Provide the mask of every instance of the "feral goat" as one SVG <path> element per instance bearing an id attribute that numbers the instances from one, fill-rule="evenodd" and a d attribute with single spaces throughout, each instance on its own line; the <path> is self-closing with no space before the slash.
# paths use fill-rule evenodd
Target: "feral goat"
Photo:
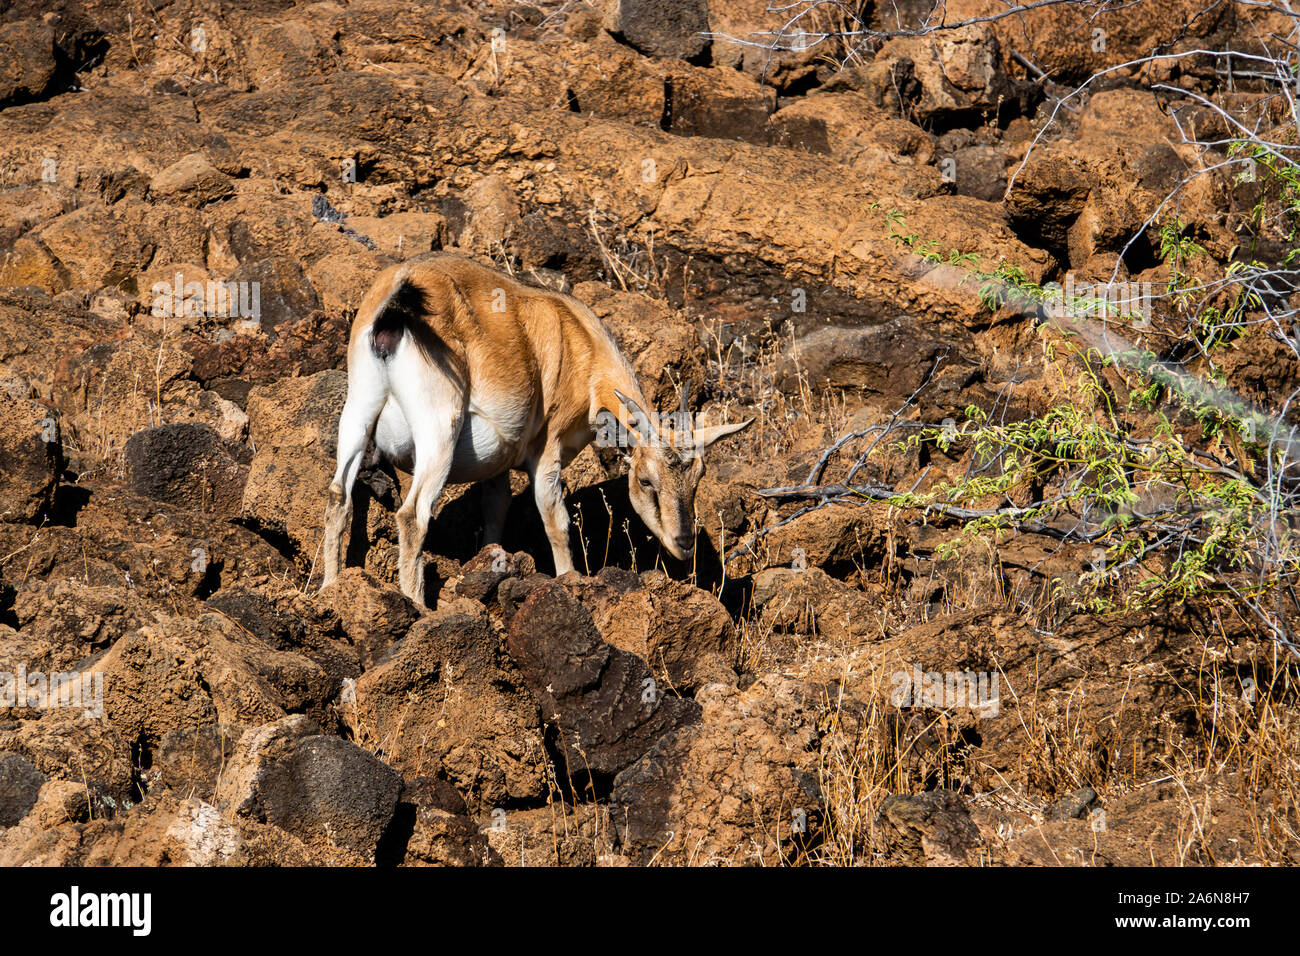
<path id="1" fill-rule="evenodd" d="M 634 373 L 609 331 L 584 303 L 561 293 L 526 286 L 506 275 L 456 256 L 440 254 L 386 269 L 366 295 L 353 322 L 348 350 L 348 394 L 339 424 L 337 469 L 329 490 L 324 549 L 324 583 L 335 581 L 343 560 L 352 489 L 370 439 L 378 452 L 412 473 L 411 486 L 398 513 L 400 588 L 419 605 L 424 606 L 422 546 L 437 499 L 447 483 L 484 482 L 485 543 L 499 543 L 509 502 L 509 470 L 526 469 L 553 554 L 556 574 L 572 570 L 568 518 L 562 496 L 561 469 L 600 432 L 630 446 L 629 499 L 646 525 L 673 556 L 688 560 L 695 547 L 694 494 L 704 471 L 702 452 L 717 440 L 745 428 L 752 420 L 697 429 L 679 420 L 671 429 L 648 406 Z"/>

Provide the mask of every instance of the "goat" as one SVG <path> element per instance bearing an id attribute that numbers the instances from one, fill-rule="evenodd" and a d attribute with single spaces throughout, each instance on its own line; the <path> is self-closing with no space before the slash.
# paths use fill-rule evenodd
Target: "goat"
<path id="1" fill-rule="evenodd" d="M 344 535 L 351 509 L 351 491 L 371 438 L 377 452 L 412 474 L 411 486 L 397 514 L 400 588 L 419 606 L 424 606 L 422 545 L 434 507 L 447 483 L 484 482 L 484 543 L 499 543 L 510 498 L 509 471 L 526 469 L 551 548 L 557 575 L 573 570 L 560 470 L 600 432 L 616 425 L 621 442 L 629 445 L 629 497 L 637 513 L 670 554 L 685 561 L 695 552 L 694 495 L 704 471 L 703 452 L 713 443 L 748 426 L 753 420 L 696 429 L 688 421 L 668 429 L 648 406 L 634 372 L 609 331 L 585 304 L 570 296 L 525 285 L 508 276 L 458 256 L 438 253 L 386 269 L 367 293 L 352 324 L 347 354 L 349 391 L 339 420 L 337 468 L 329 489 L 324 541 L 324 584 L 335 581 L 344 560 Z"/>

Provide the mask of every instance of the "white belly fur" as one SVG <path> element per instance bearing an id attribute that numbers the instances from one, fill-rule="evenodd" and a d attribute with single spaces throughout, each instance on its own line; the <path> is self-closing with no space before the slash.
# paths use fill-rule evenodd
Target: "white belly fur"
<path id="1" fill-rule="evenodd" d="M 491 477 L 514 465 L 510 448 L 503 439 L 504 428 L 472 403 L 463 420 L 448 480 L 453 483 L 473 482 Z M 375 445 L 384 456 L 408 470 L 414 463 L 414 442 L 410 427 L 395 401 L 388 399 L 376 424 L 374 439 Z"/>

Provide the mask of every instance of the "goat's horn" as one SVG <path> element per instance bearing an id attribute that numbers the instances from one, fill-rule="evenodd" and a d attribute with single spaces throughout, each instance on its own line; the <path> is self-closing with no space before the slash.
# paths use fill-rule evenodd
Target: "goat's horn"
<path id="1" fill-rule="evenodd" d="M 656 431 L 649 416 L 639 404 L 627 396 L 617 390 L 613 390 L 615 395 L 628 412 L 629 423 L 634 430 L 638 432 L 641 439 L 645 444 L 650 444 L 656 435 Z"/>

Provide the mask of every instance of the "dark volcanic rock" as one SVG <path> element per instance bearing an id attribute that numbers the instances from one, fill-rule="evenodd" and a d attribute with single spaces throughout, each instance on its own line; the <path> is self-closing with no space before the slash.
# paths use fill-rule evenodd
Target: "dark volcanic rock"
<path id="1" fill-rule="evenodd" d="M 35 804 L 41 787 L 48 778 L 22 756 L 12 753 L 0 754 L 0 828 L 12 826 L 18 823 Z"/>
<path id="2" fill-rule="evenodd" d="M 704 35 L 709 29 L 709 10 L 707 0 L 608 0 L 605 25 L 610 32 L 640 52 L 648 55 L 690 59 L 698 56 L 709 47 L 711 41 Z"/>
<path id="3" fill-rule="evenodd" d="M 275 825 L 309 842 L 322 840 L 355 853 L 363 859 L 374 860 L 378 844 L 393 817 L 402 788 L 401 774 L 349 741 L 317 734 L 315 726 L 306 718 L 294 716 L 246 733 L 239 743 L 240 752 L 221 775 L 217 798 L 235 812 Z"/>
<path id="4" fill-rule="evenodd" d="M 569 773 L 614 774 L 639 758 L 664 734 L 697 721 L 701 710 L 695 702 L 668 695 L 656 684 L 644 660 L 603 642 L 589 612 L 560 586 L 539 588 L 526 599 L 510 622 L 507 644 L 529 687 L 541 702 L 544 716 L 556 727 Z"/>
<path id="5" fill-rule="evenodd" d="M 207 425 L 186 423 L 157 426 L 137 432 L 127 441 L 125 453 L 129 485 L 134 493 L 192 511 L 230 517 L 240 513 L 251 454 L 246 445 L 223 440 Z"/>

